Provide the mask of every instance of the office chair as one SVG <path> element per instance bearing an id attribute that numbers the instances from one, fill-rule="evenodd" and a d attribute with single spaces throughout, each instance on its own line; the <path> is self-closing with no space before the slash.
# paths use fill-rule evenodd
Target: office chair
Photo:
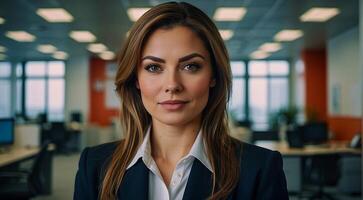
<path id="1" fill-rule="evenodd" d="M 255 143 L 257 141 L 278 141 L 279 139 L 278 131 L 270 130 L 266 131 L 253 131 L 252 136 L 252 143 Z"/>
<path id="2" fill-rule="evenodd" d="M 313 195 L 310 195 L 309 199 L 328 199 L 332 200 L 335 199 L 334 197 L 324 191 L 324 186 L 333 186 L 337 185 L 339 177 L 340 171 L 339 162 L 339 158 L 338 154 L 324 154 L 320 155 L 316 155 L 306 158 L 304 162 L 304 172 L 305 182 L 310 185 L 318 186 L 318 189 L 314 191 Z M 304 145 L 309 144 L 319 145 L 327 142 L 329 138 L 327 124 L 324 122 L 311 122 L 299 127 L 299 131 L 301 134 Z"/>
<path id="3" fill-rule="evenodd" d="M 308 196 L 310 200 L 316 199 L 320 200 L 321 199 L 326 199 L 333 200 L 336 198 L 323 190 L 327 186 L 336 186 L 340 177 L 340 171 L 339 154 L 331 154 L 329 155 L 321 155 L 315 156 L 311 158 L 311 162 L 305 163 L 308 165 L 305 165 L 307 168 L 305 172 L 306 181 L 308 184 L 317 185 L 318 189 L 314 191 L 311 195 Z"/>
<path id="4" fill-rule="evenodd" d="M 36 157 L 30 171 L 16 171 L 0 172 L 0 195 L 1 199 L 14 200 L 20 200 L 29 199 L 36 196 L 40 194 L 46 194 L 50 193 L 51 183 L 47 176 L 50 174 L 48 170 L 51 168 L 52 158 L 52 152 L 48 148 L 49 143 L 46 143 L 41 149 L 39 153 Z"/>
<path id="5" fill-rule="evenodd" d="M 70 135 L 69 137 L 69 133 L 66 129 L 64 122 L 52 122 L 51 125 L 51 127 L 48 133 L 49 135 L 50 133 L 50 141 L 56 145 L 56 152 L 59 153 L 68 153 L 67 142 L 69 141 Z"/>

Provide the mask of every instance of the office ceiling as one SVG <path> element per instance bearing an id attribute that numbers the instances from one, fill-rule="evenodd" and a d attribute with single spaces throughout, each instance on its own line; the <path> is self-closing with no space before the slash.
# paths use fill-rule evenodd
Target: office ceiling
<path id="1" fill-rule="evenodd" d="M 0 25 L 0 45 L 9 49 L 5 53 L 8 60 L 14 60 L 18 61 L 29 60 L 54 59 L 49 55 L 41 53 L 36 50 L 38 44 L 52 44 L 60 50 L 68 53 L 71 57 L 88 54 L 93 55 L 86 50 L 87 44 L 77 42 L 69 37 L 69 31 L 82 29 L 91 31 L 97 38 L 97 42 L 105 44 L 110 50 L 117 52 L 128 30 L 132 24 L 126 13 L 128 7 L 148 7 L 167 1 L 161 0 L 109 0 L 105 1 L 99 0 L 0 0 L 0 17 L 5 18 L 6 22 Z M 230 0 L 225 0 L 205 1 L 186 1 L 200 8 L 212 17 L 216 8 L 224 6 L 243 6 L 247 8 L 247 13 L 241 22 L 216 22 L 219 29 L 232 29 L 236 32 L 233 37 L 226 42 L 232 60 L 248 59 L 250 53 L 254 51 L 263 43 L 273 41 L 273 36 L 282 29 L 300 29 L 304 31 L 304 36 L 292 42 L 283 43 L 281 50 L 272 54 L 269 58 L 274 59 L 289 59 L 297 54 L 302 48 L 324 48 L 328 39 L 358 25 L 359 11 L 359 0 Z M 336 7 L 340 9 L 340 14 L 324 23 L 306 23 L 300 22 L 299 17 L 311 7 Z M 66 9 L 74 18 L 72 23 L 49 23 L 35 13 L 38 8 L 52 8 L 59 7 Z M 36 41 L 27 43 L 14 41 L 5 36 L 5 32 L 12 30 L 25 30 L 37 37 Z"/>

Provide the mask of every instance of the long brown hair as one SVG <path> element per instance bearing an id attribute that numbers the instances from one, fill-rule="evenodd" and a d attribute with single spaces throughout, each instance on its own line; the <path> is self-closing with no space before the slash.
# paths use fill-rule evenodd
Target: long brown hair
<path id="1" fill-rule="evenodd" d="M 144 135 L 151 122 L 151 117 L 144 107 L 141 98 L 139 90 L 136 87 L 136 71 L 140 60 L 143 47 L 151 33 L 160 28 L 171 28 L 177 26 L 184 26 L 189 28 L 197 34 L 203 42 L 209 52 L 211 59 L 211 63 L 216 84 L 210 91 L 208 102 L 202 113 L 202 118 L 201 127 L 206 146 L 208 157 L 214 170 L 212 194 L 209 199 L 225 199 L 232 191 L 236 185 L 239 179 L 239 161 L 236 155 L 236 144 L 229 134 L 227 114 L 226 108 L 231 90 L 231 73 L 228 55 L 226 48 L 216 26 L 208 16 L 197 8 L 187 3 L 168 2 L 152 8 L 141 17 L 132 27 L 119 55 L 118 64 L 118 69 L 115 82 L 116 86 L 116 90 L 121 100 L 120 117 L 125 139 L 120 142 L 113 154 L 104 172 L 103 181 L 100 187 L 99 197 L 103 200 L 116 199 L 117 191 L 120 186 L 127 167 L 135 155 L 138 148 L 144 139 Z"/>

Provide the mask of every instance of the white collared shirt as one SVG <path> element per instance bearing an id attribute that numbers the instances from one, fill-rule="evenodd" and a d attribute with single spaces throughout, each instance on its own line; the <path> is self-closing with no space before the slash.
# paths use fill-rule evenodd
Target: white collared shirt
<path id="1" fill-rule="evenodd" d="M 167 187 L 163 180 L 163 179 L 156 163 L 151 155 L 150 134 L 150 127 L 149 127 L 142 143 L 130 164 L 128 165 L 127 170 L 131 167 L 141 158 L 146 166 L 149 170 L 149 190 L 148 199 L 153 200 L 182 200 L 184 193 L 191 170 L 193 163 L 194 159 L 197 159 L 206 167 L 213 173 L 210 162 L 209 162 L 204 146 L 204 141 L 200 130 L 195 141 L 190 151 L 186 156 L 179 160 L 173 173 L 171 178 L 170 185 Z"/>

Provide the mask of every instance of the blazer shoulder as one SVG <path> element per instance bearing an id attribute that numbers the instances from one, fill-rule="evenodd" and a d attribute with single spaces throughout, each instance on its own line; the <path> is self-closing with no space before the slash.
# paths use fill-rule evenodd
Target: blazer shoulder
<path id="1" fill-rule="evenodd" d="M 121 142 L 119 141 L 115 142 L 112 142 L 99 145 L 91 147 L 87 147 L 84 151 L 87 151 L 88 157 L 88 158 L 92 159 L 101 160 L 105 159 L 113 153 L 119 144 Z"/>
<path id="2" fill-rule="evenodd" d="M 281 157 L 281 155 L 278 151 L 274 151 L 261 147 L 251 144 L 243 142 L 240 142 L 240 143 L 237 148 L 239 152 L 238 154 L 240 157 L 241 162 L 255 163 L 260 165 L 264 163 L 270 159 L 272 157 Z"/>
<path id="3" fill-rule="evenodd" d="M 278 151 L 274 151 L 248 143 L 241 142 L 239 148 L 240 169 L 241 177 L 251 177 L 250 181 L 257 181 L 261 175 L 271 170 L 271 169 L 275 170 L 279 170 L 283 168 L 282 157 Z"/>
<path id="4" fill-rule="evenodd" d="M 237 189 L 236 199 L 279 199 L 283 200 L 288 199 L 285 175 L 284 176 L 283 168 L 282 155 L 278 152 L 267 149 L 254 145 L 242 142 L 241 142 L 239 146 L 240 158 L 240 180 Z"/>
<path id="5" fill-rule="evenodd" d="M 119 143 L 120 142 L 113 142 L 104 144 L 92 147 L 88 147 L 83 150 L 80 157 L 78 170 L 76 175 L 74 195 L 74 200 L 83 199 L 91 199 L 89 200 L 97 199 L 98 195 L 98 188 L 101 181 L 102 171 L 104 166 L 106 165 L 107 161 L 111 156 L 115 150 Z"/>

